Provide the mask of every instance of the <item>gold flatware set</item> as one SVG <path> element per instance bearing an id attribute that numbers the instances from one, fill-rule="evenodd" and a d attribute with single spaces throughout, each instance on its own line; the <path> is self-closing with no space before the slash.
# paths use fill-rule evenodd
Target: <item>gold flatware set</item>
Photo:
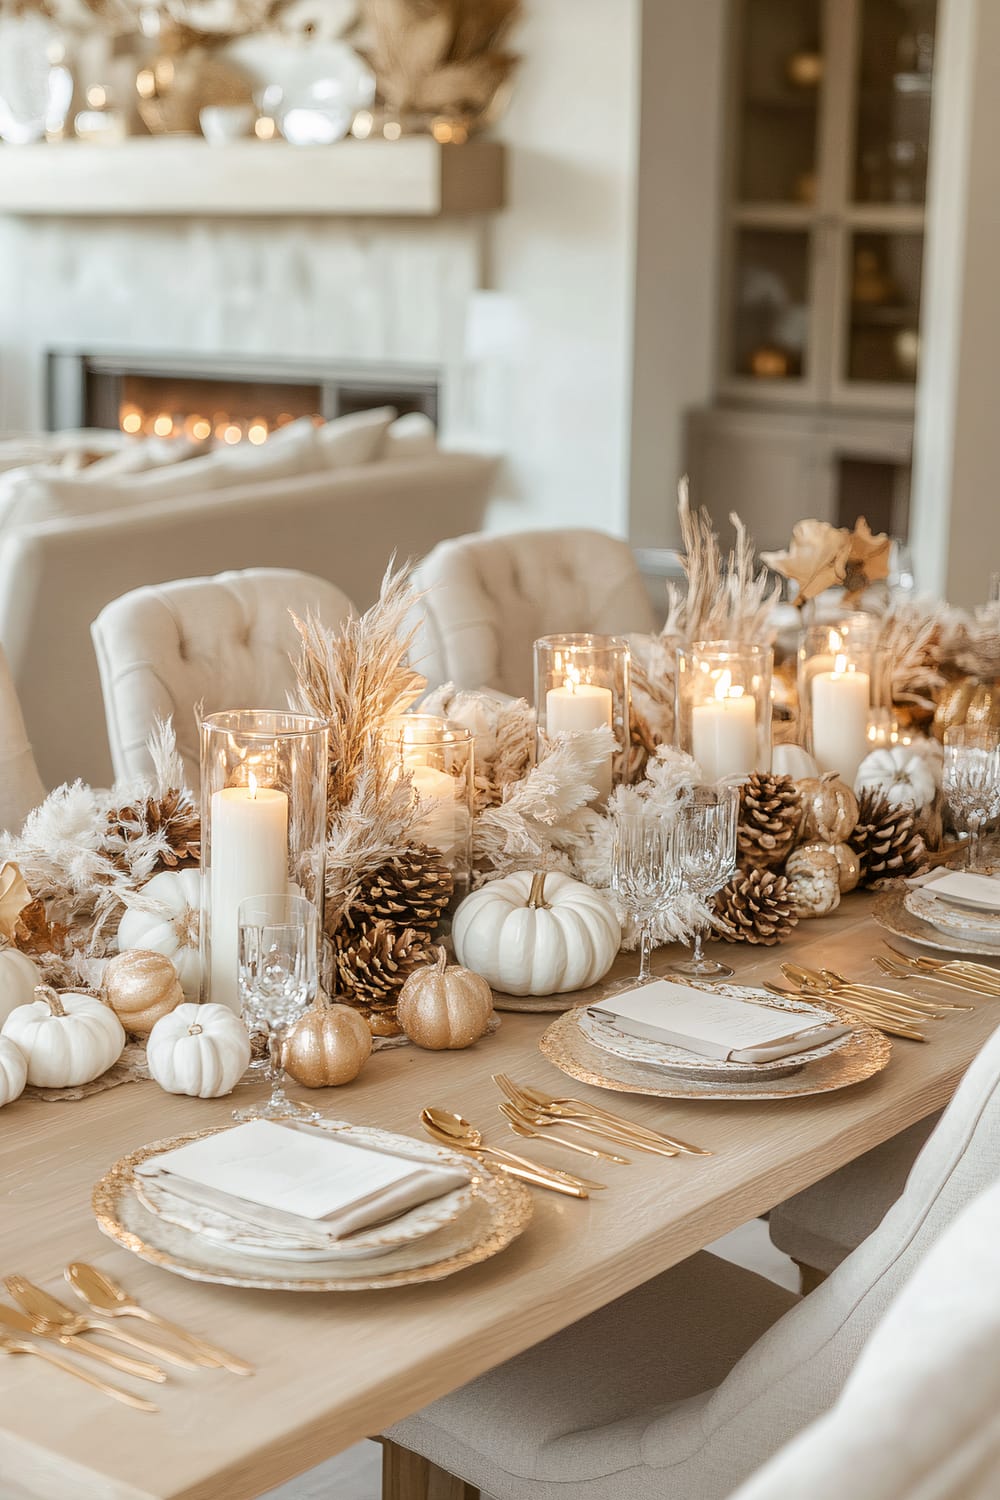
<path id="1" fill-rule="evenodd" d="M 853 980 L 828 968 L 817 971 L 792 963 L 781 964 L 781 972 L 792 988 L 766 983 L 767 991 L 781 996 L 832 1005 L 844 1013 L 888 1034 L 919 1042 L 928 1040 L 919 1026 L 952 1011 L 969 1011 L 973 1006 L 938 999 L 932 1000 L 897 990 Z"/>
<path id="2" fill-rule="evenodd" d="M 99 1344 L 90 1335 L 99 1334 L 187 1371 L 220 1367 L 239 1374 L 255 1373 L 251 1365 L 142 1307 L 106 1274 L 82 1262 L 74 1262 L 65 1269 L 65 1279 L 90 1311 L 82 1314 L 18 1274 L 7 1275 L 3 1285 L 18 1307 L 0 1304 L 0 1353 L 35 1355 L 133 1409 L 154 1412 L 159 1408 L 152 1402 L 103 1379 L 45 1347 L 51 1343 L 139 1379 L 161 1384 L 168 1378 L 160 1366 Z M 116 1326 L 112 1319 L 131 1317 L 165 1330 L 181 1347 L 134 1335 Z"/>
<path id="3" fill-rule="evenodd" d="M 921 977 L 968 991 L 1000 998 L 1000 970 L 987 965 L 963 960 L 941 960 L 927 956 L 913 957 L 885 943 L 893 958 L 876 957 L 875 964 L 898 979 Z"/>

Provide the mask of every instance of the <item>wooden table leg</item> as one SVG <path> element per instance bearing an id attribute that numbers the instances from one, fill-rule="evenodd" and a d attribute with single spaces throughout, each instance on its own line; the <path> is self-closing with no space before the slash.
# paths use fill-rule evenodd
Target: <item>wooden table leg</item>
<path id="1" fill-rule="evenodd" d="M 382 1483 L 382 1500 L 480 1500 L 480 1493 L 477 1489 L 434 1465 L 422 1457 L 383 1438 Z"/>

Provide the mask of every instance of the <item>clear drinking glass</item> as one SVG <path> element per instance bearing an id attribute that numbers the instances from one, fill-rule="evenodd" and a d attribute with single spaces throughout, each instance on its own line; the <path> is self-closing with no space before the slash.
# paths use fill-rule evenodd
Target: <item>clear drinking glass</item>
<path id="1" fill-rule="evenodd" d="M 651 982 L 654 977 L 651 972 L 652 926 L 657 915 L 677 896 L 680 884 L 678 867 L 673 848 L 673 830 L 658 817 L 638 814 L 620 814 L 614 818 L 614 838 L 612 856 L 612 884 L 621 905 L 640 928 L 640 967 L 637 977 L 623 982 L 616 987 L 624 989 Z"/>
<path id="2" fill-rule="evenodd" d="M 272 1094 L 265 1105 L 232 1112 L 236 1120 L 298 1118 L 318 1118 L 317 1111 L 285 1096 L 283 1054 L 288 1031 L 316 999 L 318 984 L 318 912 L 314 904 L 305 897 L 290 894 L 246 898 L 239 905 L 239 981 L 243 1016 L 249 1030 L 267 1034 L 270 1057 L 269 1079 Z"/>
<path id="3" fill-rule="evenodd" d="M 989 873 L 989 867 L 984 864 L 981 851 L 982 833 L 985 826 L 1000 814 L 1000 736 L 995 730 L 974 726 L 961 726 L 946 730 L 944 737 L 943 787 L 952 812 L 966 824 L 970 835 L 968 865 L 969 871 Z"/>
<path id="4" fill-rule="evenodd" d="M 694 803 L 678 812 L 675 839 L 675 849 L 682 884 L 700 900 L 706 901 L 726 884 L 736 870 L 737 832 L 739 790 L 737 786 L 715 788 L 697 788 Z M 706 957 L 703 951 L 703 934 L 706 929 L 702 924 L 696 930 L 692 958 L 670 965 L 672 972 L 701 979 L 719 979 L 732 977 L 733 968 Z"/>

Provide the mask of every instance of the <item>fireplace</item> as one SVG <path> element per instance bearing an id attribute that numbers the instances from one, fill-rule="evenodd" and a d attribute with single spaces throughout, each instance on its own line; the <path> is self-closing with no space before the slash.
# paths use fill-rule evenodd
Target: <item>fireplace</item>
<path id="1" fill-rule="evenodd" d="M 435 368 L 366 363 L 357 365 L 253 358 L 123 354 L 51 350 L 47 356 L 46 424 L 53 430 L 77 427 L 117 428 L 134 435 L 185 436 L 200 442 L 211 438 L 228 443 L 263 443 L 274 430 L 304 416 L 320 421 L 386 404 L 401 413 L 424 412 L 437 426 L 440 388 L 439 373 Z"/>

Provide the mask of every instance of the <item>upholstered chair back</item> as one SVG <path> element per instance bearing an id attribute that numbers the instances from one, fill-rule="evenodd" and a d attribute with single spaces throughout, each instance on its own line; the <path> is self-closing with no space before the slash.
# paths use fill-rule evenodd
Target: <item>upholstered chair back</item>
<path id="1" fill-rule="evenodd" d="M 199 752 L 196 707 L 207 713 L 230 708 L 285 708 L 295 679 L 291 658 L 299 642 L 289 612 L 301 616 L 315 610 L 326 626 L 333 626 L 351 612 L 351 602 L 338 586 L 296 570 L 255 569 L 140 588 L 106 605 L 91 627 L 100 674 L 115 779 L 136 778 L 153 770 L 146 741 L 157 720 L 172 717 L 191 788 L 199 784 Z"/>
<path id="2" fill-rule="evenodd" d="M 643 1439 L 644 1460 L 652 1466 L 676 1464 L 679 1444 L 693 1455 L 708 1442 L 719 1453 L 738 1451 L 750 1472 L 833 1404 L 854 1363 L 891 1304 L 945 1230 L 979 1194 L 1000 1181 L 1000 1030 L 994 1033 L 971 1066 L 936 1129 L 916 1161 L 904 1191 L 880 1225 L 825 1282 L 769 1329 L 710 1395 L 652 1420 Z M 921 1442 L 933 1440 L 931 1427 L 922 1428 L 923 1414 L 911 1413 L 913 1455 L 922 1454 Z M 923 1495 L 916 1483 L 885 1493 L 914 1500 Z M 851 1480 L 851 1492 L 868 1499 L 859 1477 Z M 947 1398 L 959 1402 L 962 1393 L 952 1390 Z M 946 1399 L 943 1380 L 939 1400 Z"/>
<path id="3" fill-rule="evenodd" d="M 1000 1234 L 1000 1186 L 993 1185 L 971 1202 L 932 1248 L 873 1333 L 832 1410 L 804 1431 L 731 1497 L 735 1500 L 839 1500 L 848 1492 L 857 1500 L 994 1500 L 1000 1490 L 1000 1281 L 996 1269 Z"/>
<path id="4" fill-rule="evenodd" d="M 5 654 L 0 646 L 0 830 L 19 831 L 28 812 L 43 800 L 45 792 L 27 737 L 22 712 Z"/>
<path id="5" fill-rule="evenodd" d="M 410 661 L 433 685 L 451 681 L 463 688 L 487 687 L 530 698 L 532 694 L 532 641 L 545 634 L 580 631 L 616 634 L 652 631 L 655 627 L 653 611 L 631 549 L 623 540 L 593 530 L 563 530 L 500 534 L 475 534 L 439 543 L 418 565 L 414 581 L 425 593 L 414 614 L 419 626 Z"/>

